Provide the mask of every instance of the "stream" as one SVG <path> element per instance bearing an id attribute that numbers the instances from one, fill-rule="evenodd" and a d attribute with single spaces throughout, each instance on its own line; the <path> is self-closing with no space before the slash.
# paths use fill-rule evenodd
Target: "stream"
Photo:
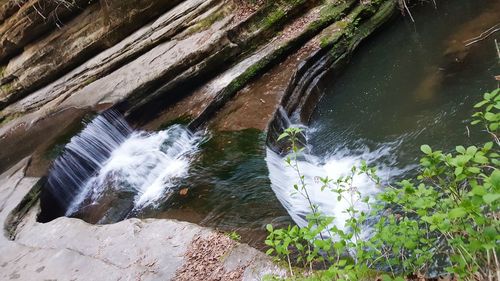
<path id="1" fill-rule="evenodd" d="M 405 177 L 415 175 L 420 154 L 419 146 L 424 143 L 446 151 L 451 150 L 457 145 L 470 145 L 485 141 L 488 137 L 477 128 L 469 126 L 473 105 L 481 99 L 481 94 L 498 86 L 493 77 L 500 69 L 493 40 L 498 37 L 498 33 L 467 48 L 461 43 L 497 23 L 500 11 L 498 2 L 485 0 L 462 0 L 458 1 L 439 1 L 436 10 L 431 4 L 411 10 L 416 23 L 411 23 L 408 18 L 398 18 L 362 44 L 341 76 L 326 76 L 317 86 L 324 95 L 318 103 L 306 128 L 308 144 L 307 153 L 300 160 L 299 166 L 305 177 L 314 200 L 325 213 L 335 216 L 340 226 L 344 216 L 345 202 L 337 203 L 336 196 L 319 191 L 317 176 L 337 177 L 348 173 L 352 166 L 364 160 L 378 168 L 379 175 L 387 183 Z M 309 205 L 301 198 L 290 193 L 298 179 L 293 170 L 285 167 L 283 157 L 266 148 L 266 133 L 251 129 L 234 132 L 189 132 L 184 126 L 174 125 L 157 132 L 133 130 L 114 117 L 92 133 L 101 136 L 109 124 L 120 124 L 122 130 L 120 139 L 111 139 L 104 150 L 95 147 L 95 139 L 85 135 L 98 125 L 94 119 L 78 136 L 73 138 L 52 169 L 52 177 L 58 170 L 58 163 L 89 156 L 95 164 L 74 168 L 86 170 L 86 177 L 76 182 L 80 189 L 70 194 L 72 201 L 60 200 L 67 210 L 66 215 L 78 217 L 93 223 L 111 223 L 128 217 L 151 218 L 171 218 L 188 221 L 230 232 L 236 230 L 242 237 L 242 241 L 261 249 L 266 235 L 265 225 L 271 223 L 277 227 L 294 223 L 304 225 Z M 367 178 L 359 177 L 354 181 L 362 195 L 372 196 L 381 190 Z M 64 172 L 69 183 L 80 173 Z M 55 190 L 63 189 L 68 183 L 51 183 Z M 81 146 L 70 148 L 78 142 Z M 85 151 L 78 150 L 85 146 Z"/>

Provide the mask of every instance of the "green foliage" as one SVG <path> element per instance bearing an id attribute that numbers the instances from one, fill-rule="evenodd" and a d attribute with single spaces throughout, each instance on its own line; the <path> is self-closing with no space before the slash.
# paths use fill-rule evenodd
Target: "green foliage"
<path id="1" fill-rule="evenodd" d="M 499 111 L 500 107 L 499 100 L 500 102 L 500 87 L 490 93 L 484 93 L 483 100 L 475 105 L 474 108 L 483 110 L 477 112 L 473 114 L 473 119 L 472 124 L 484 124 L 486 131 L 490 133 L 493 137 L 497 144 L 500 144 L 497 136 L 500 123 L 500 115 Z"/>
<path id="2" fill-rule="evenodd" d="M 420 159 L 421 171 L 416 178 L 402 180 L 394 186 L 387 186 L 377 197 L 376 202 L 370 203 L 367 198 L 361 199 L 358 192 L 352 183 L 355 176 L 364 174 L 380 185 L 375 169 L 363 163 L 358 167 L 353 167 L 350 174 L 335 180 L 323 178 L 321 190 L 338 194 L 338 200 L 349 202 L 349 207 L 345 210 L 349 217 L 345 222 L 345 229 L 350 231 L 343 231 L 332 225 L 333 218 L 324 217 L 308 196 L 306 186 L 297 163 L 297 156 L 302 150 L 297 147 L 297 137 L 302 131 L 296 128 L 288 128 L 278 139 L 289 139 L 291 143 L 291 155 L 285 160 L 298 174 L 301 182 L 293 188 L 308 200 L 311 208 L 311 214 L 308 218 L 309 225 L 305 227 L 291 226 L 285 229 L 275 229 L 270 225 L 266 226 L 269 234 L 265 242 L 270 248 L 267 253 L 288 262 L 291 280 L 354 280 L 373 279 L 375 269 L 388 273 L 379 277 L 383 280 L 403 280 L 401 276 L 417 275 L 428 276 L 431 271 L 447 272 L 464 280 L 500 279 L 500 267 L 497 256 L 500 226 L 499 221 L 500 184 L 498 126 L 500 119 L 500 89 L 484 94 L 484 100 L 474 106 L 483 110 L 474 114 L 472 124 L 481 124 L 494 141 L 478 146 L 457 146 L 454 153 L 444 153 L 427 145 L 420 146 L 424 156 Z M 377 217 L 377 222 L 372 226 L 373 232 L 370 238 L 362 239 L 360 234 L 369 217 Z M 294 266 L 302 267 L 308 273 L 296 276 Z M 370 208 L 370 213 L 366 213 L 357 208 L 361 203 Z M 319 266 L 323 271 L 312 271 Z"/>
<path id="3" fill-rule="evenodd" d="M 229 237 L 231 239 L 235 241 L 240 241 L 241 239 L 241 235 L 236 232 L 237 231 L 233 231 L 227 234 Z"/>

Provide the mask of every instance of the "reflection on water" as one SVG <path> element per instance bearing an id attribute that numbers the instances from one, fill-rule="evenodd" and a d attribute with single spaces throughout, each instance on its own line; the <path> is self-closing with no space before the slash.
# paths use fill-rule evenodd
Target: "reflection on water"
<path id="1" fill-rule="evenodd" d="M 365 146 L 375 150 L 389 143 L 398 143 L 396 165 L 402 168 L 420 158 L 419 145 L 427 143 L 436 148 L 452 148 L 458 144 L 472 144 L 483 140 L 484 135 L 475 128 L 468 127 L 473 104 L 479 100 L 484 92 L 494 88 L 497 84 L 492 78 L 500 70 L 496 57 L 493 36 L 467 48 L 457 42 L 475 36 L 482 28 L 486 29 L 495 24 L 500 16 L 499 1 L 463 0 L 458 4 L 454 1 L 441 1 L 437 11 L 427 6 L 414 11 L 416 26 L 402 20 L 393 23 L 377 36 L 365 44 L 353 57 L 351 65 L 341 77 L 328 77 L 323 84 L 325 95 L 314 112 L 310 126 L 315 130 L 309 135 L 314 155 L 330 155 L 340 148 L 355 149 Z"/>

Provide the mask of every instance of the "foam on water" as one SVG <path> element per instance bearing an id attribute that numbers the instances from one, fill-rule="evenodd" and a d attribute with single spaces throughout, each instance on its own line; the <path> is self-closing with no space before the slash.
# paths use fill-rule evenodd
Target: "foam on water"
<path id="1" fill-rule="evenodd" d="M 353 186 L 361 194 L 359 199 L 355 193 L 350 192 L 347 200 L 337 200 L 338 194 L 328 190 L 321 191 L 322 182 L 318 178 L 327 178 L 335 180 L 342 176 L 350 175 L 351 167 L 360 165 L 363 160 L 370 164 L 377 164 L 377 174 L 383 181 L 387 181 L 404 173 L 408 169 L 398 169 L 391 163 L 392 155 L 398 144 L 386 144 L 375 150 L 370 150 L 366 147 L 355 151 L 350 151 L 346 149 L 337 150 L 329 156 L 319 157 L 306 153 L 298 159 L 298 166 L 301 174 L 304 178 L 307 190 L 313 204 L 317 205 L 321 213 L 335 218 L 334 224 L 341 229 L 345 230 L 345 222 L 349 217 L 345 211 L 350 205 L 349 201 L 358 202 L 355 206 L 359 209 L 366 209 L 366 204 L 361 203 L 361 199 L 367 197 L 372 198 L 381 190 L 367 175 L 356 175 L 353 179 Z M 279 200 L 292 218 L 301 228 L 308 224 L 306 217 L 311 211 L 308 201 L 300 194 L 295 192 L 294 184 L 300 184 L 300 179 L 296 171 L 285 163 L 285 157 L 279 155 L 270 149 L 267 149 L 266 161 L 273 190 Z"/>
<path id="2" fill-rule="evenodd" d="M 175 125 L 166 130 L 153 133 L 141 132 L 135 132 L 113 151 L 109 159 L 104 162 L 99 172 L 88 180 L 80 196 L 74 203 L 67 213 L 69 215 L 78 210 L 83 200 L 90 197 L 94 203 L 107 189 L 114 188 L 118 191 L 130 191 L 135 193 L 134 208 L 138 209 L 152 204 L 171 195 L 171 189 L 176 186 L 179 179 L 187 175 L 192 157 L 198 150 L 198 145 L 202 138 L 200 134 L 194 134 L 179 125 Z"/>

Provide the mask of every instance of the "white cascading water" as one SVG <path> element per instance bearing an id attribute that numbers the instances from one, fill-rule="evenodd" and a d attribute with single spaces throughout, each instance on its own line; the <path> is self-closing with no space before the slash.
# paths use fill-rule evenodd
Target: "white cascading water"
<path id="1" fill-rule="evenodd" d="M 50 191 L 53 195 L 64 208 L 68 208 L 72 203 L 75 197 L 79 195 L 82 187 L 95 171 L 100 169 L 102 163 L 106 161 L 114 149 L 126 140 L 133 130 L 121 116 L 116 111 L 107 111 L 92 120 L 78 135 L 74 136 L 66 146 L 64 152 L 54 162 L 49 173 L 47 181 Z"/>
<path id="2" fill-rule="evenodd" d="M 190 162 L 197 151 L 199 145 L 203 138 L 201 134 L 195 134 L 182 126 L 174 125 L 165 130 L 152 133 L 141 131 L 133 131 L 119 114 L 111 111 L 100 115 L 87 125 L 85 129 L 78 135 L 74 137 L 66 147 L 64 153 L 55 162 L 49 175 L 49 185 L 53 194 L 66 204 L 66 215 L 72 215 L 85 205 L 98 201 L 100 197 L 111 191 L 125 191 L 134 193 L 134 209 L 139 209 L 152 204 L 171 195 L 171 189 L 176 186 L 177 181 L 188 174 Z"/>
<path id="3" fill-rule="evenodd" d="M 352 166 L 360 166 L 363 160 L 369 163 L 373 163 L 382 158 L 390 158 L 394 150 L 394 146 L 387 144 L 376 150 L 372 151 L 365 149 L 356 151 L 342 150 L 335 151 L 331 156 L 321 158 L 305 153 L 298 158 L 298 166 L 301 174 L 304 178 L 307 190 L 313 204 L 317 205 L 322 214 L 335 218 L 334 223 L 339 229 L 346 230 L 345 222 L 349 217 L 345 210 L 349 207 L 351 199 L 337 201 L 338 194 L 328 190 L 321 191 L 322 182 L 318 178 L 327 178 L 335 180 L 342 176 L 350 175 Z M 295 169 L 285 163 L 285 158 L 268 148 L 266 159 L 273 191 L 281 203 L 295 222 L 301 227 L 307 226 L 306 216 L 312 212 L 307 200 L 300 194 L 295 191 L 294 185 L 300 183 L 300 179 Z M 353 185 L 360 194 L 361 199 L 367 197 L 372 198 L 381 190 L 367 175 L 356 175 L 353 179 Z M 396 169 L 391 164 L 377 166 L 377 175 L 384 181 L 400 175 L 408 169 Z M 360 198 L 352 198 L 359 203 L 354 206 L 360 210 L 366 210 L 367 205 L 361 202 Z M 353 193 L 346 193 L 352 195 Z"/>
<path id="4" fill-rule="evenodd" d="M 134 132 L 119 146 L 113 151 L 109 159 L 103 163 L 99 171 L 86 182 L 83 192 L 79 195 L 68 210 L 66 215 L 70 215 L 79 209 L 84 199 L 90 198 L 92 202 L 97 202 L 103 192 L 112 187 L 116 187 L 120 190 L 135 192 L 134 209 L 139 209 L 155 203 L 161 199 L 165 199 L 172 194 L 171 189 L 176 186 L 179 179 L 187 176 L 191 160 L 194 155 L 198 150 L 198 146 L 203 137 L 199 134 L 194 134 L 179 125 L 174 125 L 166 130 L 153 133 L 141 132 Z"/>

